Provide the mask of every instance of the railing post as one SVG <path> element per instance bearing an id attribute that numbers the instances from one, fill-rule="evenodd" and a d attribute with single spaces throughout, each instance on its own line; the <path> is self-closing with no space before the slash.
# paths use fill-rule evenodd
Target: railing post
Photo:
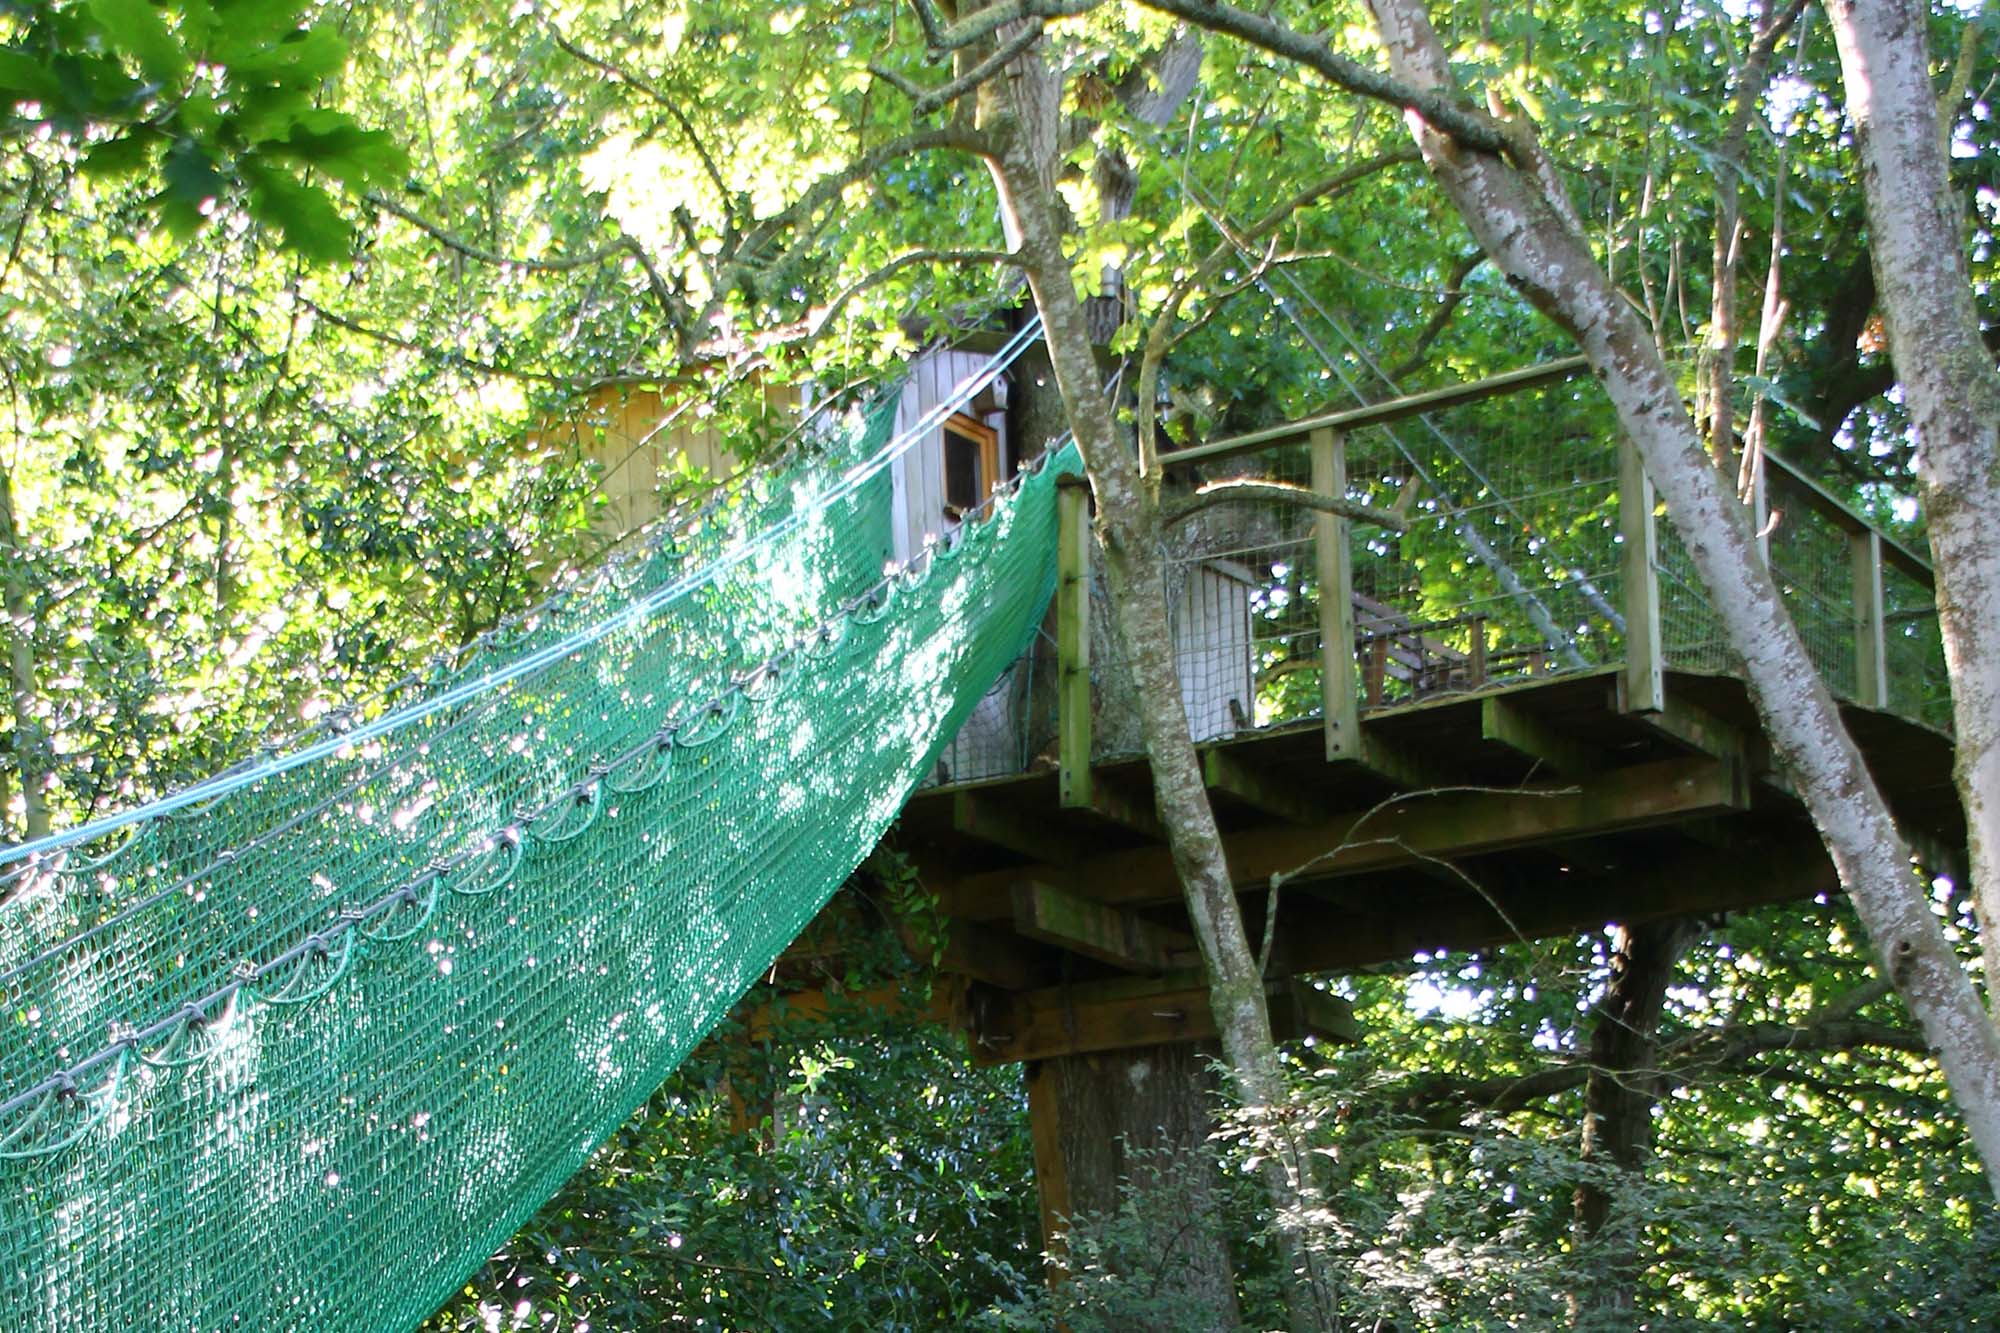
<path id="1" fill-rule="evenodd" d="M 1057 545 L 1058 578 L 1056 599 L 1058 678 L 1058 753 L 1060 805 L 1073 808 L 1089 806 L 1092 795 L 1091 753 L 1092 737 L 1090 654 L 1090 591 L 1091 575 L 1088 483 L 1081 476 L 1065 475 L 1057 481 L 1058 540 Z"/>
<path id="2" fill-rule="evenodd" d="M 1890 706 L 1884 600 L 1882 545 L 1880 536 L 1872 530 L 1850 533 L 1855 659 L 1855 685 L 1857 702 L 1882 710 Z"/>
<path id="3" fill-rule="evenodd" d="M 1314 527 L 1322 664 L 1322 706 L 1328 759 L 1359 759 L 1363 753 L 1358 713 L 1351 557 L 1348 520 L 1336 514 L 1315 512 Z M 1345 436 L 1330 428 L 1320 428 L 1310 435 L 1312 489 L 1320 495 L 1344 499 L 1346 492 Z"/>
<path id="4" fill-rule="evenodd" d="M 1623 542 L 1622 571 L 1623 612 L 1626 620 L 1623 707 L 1627 712 L 1659 712 L 1665 707 L 1661 620 L 1658 575 L 1658 547 L 1654 489 L 1637 448 L 1629 439 L 1620 439 L 1619 525 Z"/>

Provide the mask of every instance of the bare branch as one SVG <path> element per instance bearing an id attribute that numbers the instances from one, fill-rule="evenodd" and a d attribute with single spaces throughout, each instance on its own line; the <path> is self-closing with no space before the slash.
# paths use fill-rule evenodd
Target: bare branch
<path id="1" fill-rule="evenodd" d="M 1490 117 L 1437 91 L 1421 89 L 1335 53 L 1323 38 L 1305 35 L 1277 21 L 1218 0 L 1144 0 L 1148 6 L 1243 41 L 1306 66 L 1346 91 L 1418 114 L 1433 127 L 1464 147 L 1497 154 L 1507 152 L 1514 146 L 1511 137 Z"/>
<path id="2" fill-rule="evenodd" d="M 1045 20 L 1078 15 L 1096 7 L 1102 0 L 1019 0 L 986 8 L 950 27 L 944 25 L 933 0 L 912 0 L 931 50 L 940 53 L 961 50 L 984 40 L 1010 24 L 1030 20 Z"/>
<path id="3" fill-rule="evenodd" d="M 580 255 L 556 259 L 533 259 L 505 255 L 476 245 L 415 213 L 378 191 L 370 191 L 364 196 L 368 202 L 423 232 L 458 254 L 483 264 L 538 272 L 565 273 L 599 265 L 632 252 L 634 245 L 628 237 L 622 237 L 604 246 Z"/>
<path id="4" fill-rule="evenodd" d="M 545 371 L 505 366 L 467 356 L 448 348 L 441 348 L 366 325 L 327 309 L 300 293 L 296 300 L 317 319 L 367 339 L 417 354 L 434 363 L 455 369 L 522 381 L 552 385 L 575 392 L 587 392 L 598 388 L 661 383 L 673 377 L 662 373 L 640 371 L 578 378 Z"/>
<path id="5" fill-rule="evenodd" d="M 921 264 L 993 264 L 1018 265 L 1018 259 L 1008 252 L 992 250 L 942 250 L 925 249 L 910 252 L 897 256 L 841 290 L 824 308 L 812 316 L 807 337 L 817 337 L 852 299 L 864 291 L 884 281 L 903 269 Z"/>
<path id="6" fill-rule="evenodd" d="M 1289 504 L 1399 531 L 1407 527 L 1403 516 L 1391 510 L 1318 493 L 1302 486 L 1270 480 L 1243 479 L 1214 482 L 1197 489 L 1192 497 L 1162 509 L 1162 522 L 1166 525 L 1176 524 L 1198 513 L 1221 504 L 1239 502 L 1275 502 Z"/>
<path id="7" fill-rule="evenodd" d="M 733 216 L 734 210 L 731 192 L 707 148 L 676 100 L 651 83 L 609 60 L 576 45 L 551 23 L 548 28 L 557 47 L 582 63 L 636 90 L 661 107 L 673 118 L 717 191 L 724 210 Z"/>
<path id="8" fill-rule="evenodd" d="M 1456 262 L 1449 278 L 1443 302 L 1420 332 L 1409 355 L 1400 363 L 1387 372 L 1387 378 L 1397 382 L 1423 365 L 1431 347 L 1441 335 L 1468 295 L 1464 285 L 1471 274 L 1487 257 L 1482 250 L 1476 250 Z"/>
<path id="9" fill-rule="evenodd" d="M 912 116 L 921 119 L 977 90 L 990 78 L 1032 47 L 1044 35 L 1041 22 L 1036 22 L 1017 33 L 963 74 L 934 89 L 926 89 L 883 65 L 871 63 L 870 72 L 888 82 L 913 100 Z"/>

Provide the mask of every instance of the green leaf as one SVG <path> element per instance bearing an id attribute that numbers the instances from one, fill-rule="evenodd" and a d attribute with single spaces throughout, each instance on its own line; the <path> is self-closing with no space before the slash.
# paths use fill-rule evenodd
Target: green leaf
<path id="1" fill-rule="evenodd" d="M 61 97 L 61 85 L 52 71 L 41 62 L 17 50 L 0 47 L 0 98 L 11 100 L 28 100 L 51 101 Z"/>
<path id="2" fill-rule="evenodd" d="M 113 48 L 132 56 L 151 80 L 166 86 L 178 85 L 187 72 L 187 57 L 178 40 L 149 0 L 87 0 L 87 7 Z"/>
<path id="3" fill-rule="evenodd" d="M 167 153 L 163 168 L 168 196 L 174 201 L 197 209 L 205 202 L 220 195 L 227 184 L 205 147 L 186 137 L 176 140 Z"/>
<path id="4" fill-rule="evenodd" d="M 325 191 L 300 180 L 281 167 L 253 158 L 247 158 L 239 165 L 248 187 L 248 209 L 252 216 L 278 229 L 285 247 L 310 260 L 327 262 L 343 258 L 348 254 L 353 231 Z"/>
<path id="5" fill-rule="evenodd" d="M 113 179 L 141 172 L 150 162 L 159 142 L 155 134 L 136 132 L 95 145 L 83 157 L 80 169 L 85 176 L 97 179 Z"/>
<path id="6" fill-rule="evenodd" d="M 309 30 L 290 34 L 275 44 L 252 46 L 238 44 L 238 53 L 232 58 L 220 57 L 234 77 L 252 81 L 262 80 L 294 87 L 308 85 L 341 71 L 347 60 L 347 44 L 331 27 L 323 25 Z"/>

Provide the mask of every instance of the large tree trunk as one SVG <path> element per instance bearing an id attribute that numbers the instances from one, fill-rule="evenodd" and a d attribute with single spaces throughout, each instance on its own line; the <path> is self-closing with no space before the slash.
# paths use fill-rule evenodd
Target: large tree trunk
<path id="1" fill-rule="evenodd" d="M 1665 1084 L 1656 1066 L 1658 1034 L 1666 993 L 1679 959 L 1694 932 L 1684 923 L 1671 921 L 1620 927 L 1614 938 L 1610 979 L 1594 1013 L 1579 1154 L 1584 1163 L 1636 1177 L 1645 1167 L 1652 1145 L 1652 1113 Z M 1596 1258 L 1572 1302 L 1573 1321 L 1582 1328 L 1631 1328 L 1640 1265 L 1636 1219 L 1617 1212 L 1615 1194 L 1592 1177 L 1578 1186 L 1573 1200 L 1578 1247 Z"/>
<path id="2" fill-rule="evenodd" d="M 1915 434 L 1930 542 L 1938 567 L 1938 607 L 1953 696 L 1958 785 L 1968 824 L 1972 883 L 1989 959 L 2000 936 L 2000 521 L 2000 373 L 1981 335 L 1930 77 L 1927 35 L 1928 6 L 1908 0 L 1835 0 L 1827 6 L 1840 55 L 1850 114 L 1855 124 L 1870 227 L 1870 252 L 1892 358 Z"/>
<path id="3" fill-rule="evenodd" d="M 1159 515 L 1140 482 L 1135 456 L 1118 430 L 1102 385 L 1084 313 L 1062 245 L 1064 223 L 1054 190 L 1052 157 L 1038 150 L 1049 139 L 1045 128 L 1024 134 L 1021 127 L 1040 125 L 1044 109 L 1021 101 L 1051 92 L 1039 60 L 1030 54 L 1017 63 L 1033 70 L 1007 79 L 991 129 L 1000 139 L 994 173 L 1016 251 L 1044 322 L 1045 340 L 1096 501 L 1096 527 L 1118 635 L 1131 673 L 1159 811 L 1207 971 L 1212 1008 L 1234 1096 L 1247 1111 L 1278 1113 L 1286 1098 L 1286 1084 L 1270 1025 L 1260 969 L 1248 939 L 1182 705 L 1172 649 Z M 1296 1153 L 1268 1157 L 1265 1177 L 1293 1276 L 1292 1323 L 1297 1330 L 1329 1327 L 1335 1316 L 1306 1245 L 1298 1181 L 1290 1173 Z"/>
<path id="4" fill-rule="evenodd" d="M 1084 1232 L 1118 1213 L 1131 1189 L 1140 1194 L 1137 1221 L 1144 1230 L 1124 1278 L 1188 1311 L 1189 1325 L 1225 1331 L 1240 1325 L 1233 1268 L 1219 1214 L 1218 1164 L 1208 1141 L 1215 1127 L 1210 1111 L 1209 1049 L 1185 1043 L 1044 1060 L 1031 1067 L 1027 1076 L 1045 1235 L 1052 1253 L 1062 1253 L 1057 1237 Z"/>
<path id="5" fill-rule="evenodd" d="M 1509 126 L 1512 148 L 1507 157 L 1462 147 L 1412 115 L 1412 128 L 1434 174 L 1498 267 L 1542 309 L 1571 332 L 1601 381 L 1679 528 L 1733 649 L 1740 655 L 1770 742 L 1800 791 L 1885 967 L 1936 1051 L 1996 1189 L 2000 1192 L 2000 1039 L 1919 889 L 1905 844 L 1783 606 L 1744 514 L 1710 462 L 1680 399 L 1677 386 L 1641 320 L 1603 274 L 1550 166 L 1523 122 Z M 1420 0 L 1373 0 L 1377 24 L 1397 77 L 1423 91 L 1450 96 L 1455 91 L 1447 59 Z"/>

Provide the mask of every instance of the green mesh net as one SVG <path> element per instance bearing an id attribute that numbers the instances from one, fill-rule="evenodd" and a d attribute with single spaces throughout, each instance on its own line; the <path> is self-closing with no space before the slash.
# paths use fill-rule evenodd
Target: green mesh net
<path id="1" fill-rule="evenodd" d="M 1031 637 L 1054 584 L 1054 476 L 1077 467 L 1073 448 L 1060 451 L 942 545 L 889 576 L 890 479 L 881 462 L 893 404 L 836 437 L 809 439 L 789 467 L 741 482 L 722 503 L 484 642 L 285 752 L 315 759 L 284 770 L 268 755 L 238 770 L 227 793 L 11 868 L 0 907 L 0 1327 L 53 1329 L 396 1328 L 426 1317 L 626 1118 L 805 925 L 875 843 L 960 721 Z"/>

